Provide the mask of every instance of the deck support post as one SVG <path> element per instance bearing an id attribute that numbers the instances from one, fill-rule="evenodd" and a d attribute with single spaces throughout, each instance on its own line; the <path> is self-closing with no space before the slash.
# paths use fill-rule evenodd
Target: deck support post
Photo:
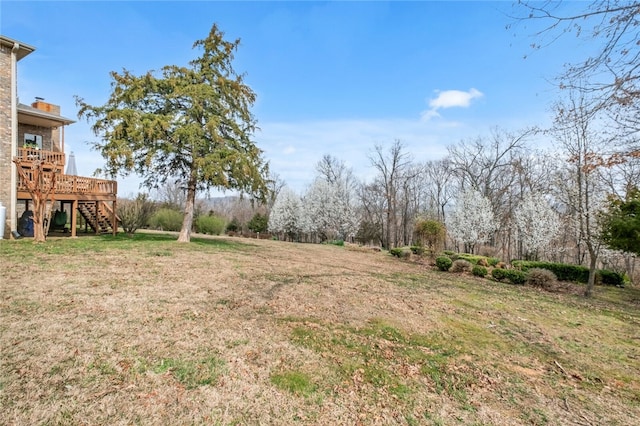
<path id="1" fill-rule="evenodd" d="M 71 214 L 71 237 L 73 238 L 77 237 L 76 232 L 77 234 L 77 222 L 78 204 L 78 200 L 74 199 L 72 203 Z"/>

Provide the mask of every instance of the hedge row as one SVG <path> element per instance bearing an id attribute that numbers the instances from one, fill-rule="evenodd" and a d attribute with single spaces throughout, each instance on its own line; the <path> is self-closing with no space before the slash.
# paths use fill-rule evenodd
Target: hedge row
<path id="1" fill-rule="evenodd" d="M 527 277 L 526 273 L 522 271 L 513 269 L 506 269 L 496 268 L 492 270 L 491 274 L 496 280 L 501 281 L 507 281 L 513 284 L 518 285 L 524 285 L 526 281 Z"/>
<path id="2" fill-rule="evenodd" d="M 539 268 L 552 271 L 560 281 L 573 281 L 587 284 L 589 275 L 589 268 L 584 266 L 560 263 L 533 261 L 515 260 L 511 262 L 514 267 L 526 272 L 530 269 L 535 268 Z M 614 271 L 601 269 L 597 271 L 596 280 L 604 285 L 619 286 L 624 286 L 624 276 Z"/>

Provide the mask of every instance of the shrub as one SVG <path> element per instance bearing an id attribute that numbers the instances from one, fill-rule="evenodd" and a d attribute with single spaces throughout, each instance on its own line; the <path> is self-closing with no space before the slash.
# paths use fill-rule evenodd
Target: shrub
<path id="1" fill-rule="evenodd" d="M 488 262 L 486 258 L 482 258 L 477 261 L 477 265 L 485 267 L 489 266 Z"/>
<path id="2" fill-rule="evenodd" d="M 485 277 L 486 276 L 488 272 L 486 267 L 479 265 L 475 265 L 472 269 L 472 274 L 475 276 L 481 277 Z"/>
<path id="3" fill-rule="evenodd" d="M 552 271 L 556 276 L 559 281 L 571 281 L 583 283 L 588 283 L 589 268 L 585 266 L 560 263 L 532 261 L 515 260 L 511 263 L 516 267 L 524 271 L 534 268 L 540 268 Z M 611 285 L 618 286 L 623 285 L 624 278 L 621 274 L 608 270 L 598 270 L 596 278 L 604 285 Z"/>
<path id="4" fill-rule="evenodd" d="M 476 255 L 465 253 L 459 253 L 457 256 L 458 259 L 463 259 L 469 262 L 474 265 L 478 263 L 480 259 L 485 259 L 483 258 L 485 257 Z"/>
<path id="5" fill-rule="evenodd" d="M 121 226 L 126 233 L 131 235 L 134 234 L 137 229 L 147 226 L 149 220 L 155 208 L 155 204 L 150 200 L 146 194 L 139 194 L 134 200 L 126 199 L 119 199 L 117 203 L 117 214 L 120 219 Z"/>
<path id="6" fill-rule="evenodd" d="M 183 218 L 183 214 L 180 212 L 172 209 L 166 208 L 161 208 L 154 214 L 153 214 L 149 220 L 149 226 L 153 229 L 158 229 L 166 231 L 180 231 L 182 226 Z"/>
<path id="7" fill-rule="evenodd" d="M 241 230 L 241 225 L 239 221 L 236 217 L 233 217 L 231 221 L 228 224 L 226 228 L 226 232 L 237 232 Z"/>
<path id="8" fill-rule="evenodd" d="M 257 212 L 247 224 L 247 228 L 251 231 L 257 233 L 267 232 L 268 228 L 268 217 Z"/>
<path id="9" fill-rule="evenodd" d="M 405 250 L 401 248 L 393 248 L 389 250 L 390 254 L 396 257 L 401 258 L 407 258 L 410 256 L 410 252 Z"/>
<path id="10" fill-rule="evenodd" d="M 418 255 L 423 255 L 425 250 L 423 246 L 419 246 L 415 245 L 417 246 L 411 246 L 410 249 L 413 254 Z"/>
<path id="11" fill-rule="evenodd" d="M 327 244 L 332 245 L 340 246 L 344 246 L 344 240 L 340 239 L 336 239 L 338 240 L 331 240 L 327 241 Z"/>
<path id="12" fill-rule="evenodd" d="M 220 235 L 225 228 L 225 219 L 218 216 L 210 215 L 202 215 L 198 216 L 195 222 L 195 228 L 198 233 L 213 235 Z"/>
<path id="13" fill-rule="evenodd" d="M 445 225 L 440 221 L 427 219 L 417 221 L 414 229 L 420 243 L 428 248 L 430 254 L 434 253 L 441 247 L 442 247 L 446 238 L 446 232 Z"/>
<path id="14" fill-rule="evenodd" d="M 487 259 L 487 261 L 489 266 L 495 267 L 500 261 L 499 259 L 494 257 L 491 257 Z"/>
<path id="15" fill-rule="evenodd" d="M 451 269 L 452 272 L 466 272 L 471 270 L 472 268 L 472 263 L 467 260 L 462 259 L 458 259 L 454 261 L 453 261 Z"/>
<path id="16" fill-rule="evenodd" d="M 526 284 L 535 287 L 546 289 L 552 289 L 557 282 L 557 278 L 555 274 L 551 271 L 546 269 L 538 268 L 531 268 L 527 273 Z"/>
<path id="17" fill-rule="evenodd" d="M 513 284 L 517 285 L 521 285 L 525 283 L 526 279 L 526 273 L 518 270 L 496 268 L 492 270 L 492 275 L 496 280 L 501 281 L 507 281 Z"/>
<path id="18" fill-rule="evenodd" d="M 451 259 L 447 256 L 440 256 L 436 258 L 436 265 L 440 271 L 448 271 L 451 267 L 453 263 Z"/>
<path id="19" fill-rule="evenodd" d="M 617 272 L 609 270 L 599 270 L 597 273 L 597 279 L 599 279 L 603 285 L 608 285 L 620 287 L 624 287 L 624 276 Z"/>

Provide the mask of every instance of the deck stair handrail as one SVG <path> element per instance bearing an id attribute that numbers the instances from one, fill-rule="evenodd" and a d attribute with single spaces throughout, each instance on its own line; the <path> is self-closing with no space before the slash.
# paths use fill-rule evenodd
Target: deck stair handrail
<path id="1" fill-rule="evenodd" d="M 106 233 L 114 231 L 112 222 L 113 216 L 113 211 L 108 205 L 108 203 L 98 201 L 96 202 L 80 202 L 78 205 L 78 210 L 90 227 L 97 233 Z"/>

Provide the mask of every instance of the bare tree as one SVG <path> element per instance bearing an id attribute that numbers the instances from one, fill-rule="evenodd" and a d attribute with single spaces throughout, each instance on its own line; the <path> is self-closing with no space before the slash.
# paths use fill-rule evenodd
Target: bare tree
<path id="1" fill-rule="evenodd" d="M 427 209 L 435 213 L 435 217 L 440 223 L 445 223 L 445 209 L 455 193 L 455 183 L 453 177 L 453 172 L 450 159 L 446 158 L 441 160 L 427 162 L 424 167 L 426 183 L 426 195 L 428 198 L 428 205 Z"/>
<path id="2" fill-rule="evenodd" d="M 596 100 L 590 107 L 604 110 L 629 133 L 637 133 L 640 129 L 640 48 L 640 2 L 624 0 L 595 0 L 589 3 L 550 1 L 518 1 L 514 17 L 516 22 L 527 21 L 538 21 L 542 26 L 532 34 L 537 41 L 532 45 L 538 49 L 548 46 L 565 34 L 572 34 L 596 47 L 592 55 L 580 61 L 566 65 L 564 72 L 558 78 L 559 86 L 579 91 Z M 584 5 L 582 9 L 576 10 L 575 5 Z M 632 150 L 639 149 L 636 145 Z"/>
<path id="3" fill-rule="evenodd" d="M 589 277 L 585 295 L 591 296 L 595 282 L 596 269 L 600 246 L 597 216 L 601 202 L 604 201 L 604 192 L 597 172 L 600 156 L 604 148 L 603 141 L 594 130 L 598 118 L 588 101 L 578 92 L 571 92 L 566 102 L 559 102 L 555 107 L 556 114 L 553 127 L 550 132 L 562 147 L 567 159 L 567 167 L 560 171 L 558 182 L 559 190 L 559 199 L 563 200 L 567 211 L 571 216 L 577 238 L 578 257 L 582 244 L 586 247 L 589 263 Z"/>
<path id="4" fill-rule="evenodd" d="M 402 244 L 408 244 L 412 242 L 414 231 L 415 221 L 421 212 L 421 205 L 424 197 L 423 192 L 424 184 L 423 186 L 424 167 L 419 164 L 410 164 L 402 174 L 401 179 L 399 203 L 401 209 L 400 216 L 400 224 L 396 241 Z"/>
<path id="5" fill-rule="evenodd" d="M 269 196 L 268 196 L 266 205 L 267 209 L 267 215 L 271 210 L 278 196 L 282 189 L 286 186 L 286 182 L 276 173 L 270 171 L 269 176 L 267 180 L 267 185 Z"/>
<path id="6" fill-rule="evenodd" d="M 173 180 L 168 180 L 163 184 L 157 187 L 155 190 L 154 198 L 168 207 L 181 209 L 185 205 L 187 192 L 186 191 L 186 184 L 177 178 Z"/>
<path id="7" fill-rule="evenodd" d="M 360 242 L 365 244 L 374 242 L 384 247 L 384 237 L 386 234 L 385 215 L 386 207 L 386 200 L 383 186 L 378 178 L 373 183 L 361 184 L 358 190 L 358 194 L 361 212 L 360 216 L 361 220 L 358 232 L 355 238 Z"/>
<path id="8" fill-rule="evenodd" d="M 399 206 L 399 194 L 401 190 L 402 175 L 408 168 L 410 164 L 409 156 L 402 142 L 396 140 L 386 153 L 381 145 L 376 145 L 373 152 L 369 157 L 372 165 L 378 172 L 378 177 L 377 181 L 384 194 L 385 206 L 385 235 L 383 243 L 383 247 L 389 249 L 397 246 L 397 240 L 399 224 L 398 220 Z"/>

